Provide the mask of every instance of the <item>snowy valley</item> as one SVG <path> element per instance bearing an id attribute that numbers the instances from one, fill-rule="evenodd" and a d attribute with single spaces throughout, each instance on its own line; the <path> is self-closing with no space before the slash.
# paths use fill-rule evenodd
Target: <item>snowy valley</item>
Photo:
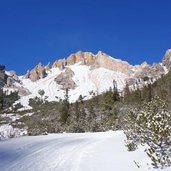
<path id="1" fill-rule="evenodd" d="M 143 64 L 133 66 L 124 61 L 112 57 L 100 51 L 96 55 L 89 52 L 78 52 L 63 59 L 59 59 L 52 64 L 45 65 L 39 64 L 26 74 L 18 77 L 14 71 L 5 71 L 5 66 L 0 65 L 0 170 L 5 171 L 46 170 L 69 171 L 111 171 L 115 170 L 120 171 L 139 171 L 155 170 L 159 171 L 163 168 L 168 171 L 171 164 L 170 154 L 171 130 L 171 118 L 170 114 L 171 108 L 170 104 L 171 96 L 170 81 L 171 83 L 171 50 L 167 50 L 161 63 L 155 63 L 150 65 L 145 62 Z"/>

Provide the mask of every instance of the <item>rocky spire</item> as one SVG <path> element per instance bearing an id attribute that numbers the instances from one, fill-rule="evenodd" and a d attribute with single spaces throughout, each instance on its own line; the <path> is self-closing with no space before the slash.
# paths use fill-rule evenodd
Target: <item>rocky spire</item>
<path id="1" fill-rule="evenodd" d="M 171 69 L 171 49 L 168 49 L 165 54 L 162 61 L 162 64 L 168 68 L 166 69 Z"/>
<path id="2" fill-rule="evenodd" d="M 26 78 L 28 78 L 32 80 L 33 81 L 38 81 L 36 80 L 44 78 L 47 74 L 46 75 L 46 70 L 44 66 L 40 63 L 35 67 L 35 68 L 30 71 L 27 71 L 27 73 L 25 77 Z"/>

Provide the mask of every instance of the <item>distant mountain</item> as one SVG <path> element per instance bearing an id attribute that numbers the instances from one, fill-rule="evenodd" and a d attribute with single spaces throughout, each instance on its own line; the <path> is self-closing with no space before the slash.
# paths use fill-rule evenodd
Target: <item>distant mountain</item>
<path id="1" fill-rule="evenodd" d="M 141 88 L 145 85 L 152 83 L 164 75 L 170 70 L 171 66 L 171 50 L 167 50 L 165 54 L 161 63 L 155 63 L 150 65 L 145 62 L 140 65 L 131 65 L 127 62 L 112 57 L 100 51 L 96 55 L 89 52 L 82 52 L 80 51 L 76 53 L 71 55 L 65 59 L 60 59 L 51 64 L 44 66 L 41 63 L 36 66 L 32 70 L 28 71 L 26 75 L 21 76 L 17 76 L 15 72 L 13 71 L 6 72 L 7 77 L 6 81 L 2 79 L 2 73 L 0 73 L 0 79 L 3 86 L 4 91 L 18 91 L 21 98 L 17 101 L 26 107 L 29 107 L 28 103 L 29 99 L 40 95 L 38 90 L 44 90 L 44 94 L 43 97 L 50 101 L 59 101 L 60 99 L 64 99 L 66 89 L 69 90 L 69 102 L 75 102 L 81 94 L 84 100 L 89 99 L 110 89 L 109 88 L 115 86 L 112 84 L 116 83 L 118 90 L 122 93 L 124 88 L 127 83 L 131 89 Z"/>

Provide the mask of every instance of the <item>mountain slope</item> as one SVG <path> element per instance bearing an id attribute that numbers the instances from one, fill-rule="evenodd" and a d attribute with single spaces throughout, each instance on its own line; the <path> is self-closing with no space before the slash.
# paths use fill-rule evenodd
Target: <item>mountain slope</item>
<path id="1" fill-rule="evenodd" d="M 163 59 L 162 63 L 150 65 L 146 63 L 139 65 L 133 66 L 126 62 L 112 57 L 100 51 L 95 55 L 89 52 L 82 52 L 80 51 L 76 53 L 71 55 L 65 59 L 60 59 L 51 64 L 44 66 L 39 64 L 25 75 L 19 77 L 13 72 L 5 72 L 8 76 L 6 86 L 2 89 L 13 91 L 18 91 L 21 98 L 17 103 L 21 102 L 20 103 L 27 108 L 29 108 L 28 102 L 30 98 L 33 98 L 37 96 L 40 97 L 39 90 L 44 90 L 44 94 L 43 98 L 49 101 L 59 101 L 60 99 L 64 99 L 66 89 L 70 90 L 69 91 L 69 102 L 76 102 L 81 94 L 84 100 L 89 99 L 108 90 L 113 87 L 115 82 L 119 91 L 122 92 L 127 82 L 132 90 L 138 87 L 142 87 L 147 84 L 152 83 L 170 70 L 170 50 L 168 50 L 165 55 Z"/>

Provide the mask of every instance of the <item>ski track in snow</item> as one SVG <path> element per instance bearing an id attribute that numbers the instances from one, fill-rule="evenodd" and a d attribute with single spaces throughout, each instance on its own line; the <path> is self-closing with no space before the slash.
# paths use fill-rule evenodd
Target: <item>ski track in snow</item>
<path id="1" fill-rule="evenodd" d="M 91 147 L 102 139 L 96 138 L 87 138 L 82 135 L 78 137 L 72 137 L 65 135 L 67 136 L 63 135 L 61 139 L 60 136 L 50 135 L 50 138 L 46 139 L 46 136 L 42 136 L 40 140 L 38 140 L 38 137 L 28 137 L 28 139 L 34 139 L 34 142 L 26 141 L 27 138 L 25 137 L 2 142 L 0 144 L 0 170 L 8 171 L 31 170 L 56 170 L 63 171 L 68 169 L 74 171 L 80 170 L 79 165 L 83 156 L 86 155 L 87 148 Z"/>
<path id="2" fill-rule="evenodd" d="M 67 134 L 52 134 L 47 136 L 25 137 L 18 138 L 12 139 L 5 141 L 0 141 L 0 171 L 116 171 L 151 171 L 153 170 L 158 171 L 161 169 L 153 169 L 152 166 L 146 163 L 151 163 L 150 162 L 145 153 L 143 148 L 141 148 L 137 151 L 128 153 L 124 145 L 124 135 L 120 130 L 115 132 L 95 133 Z M 135 165 L 134 161 L 140 165 L 140 169 Z M 169 171 L 169 169 L 165 169 L 165 171 Z"/>

